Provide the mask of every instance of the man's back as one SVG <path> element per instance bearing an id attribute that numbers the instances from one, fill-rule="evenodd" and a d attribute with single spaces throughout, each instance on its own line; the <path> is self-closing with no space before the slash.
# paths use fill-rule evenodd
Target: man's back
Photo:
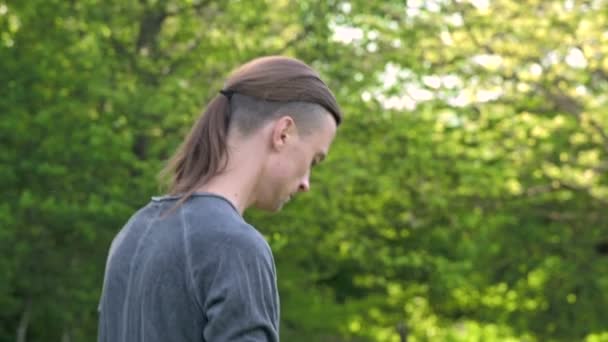
<path id="1" fill-rule="evenodd" d="M 113 241 L 107 261 L 103 291 L 99 307 L 100 312 L 99 341 L 107 342 L 168 341 L 278 341 L 278 300 L 274 262 L 268 244 L 256 230 L 245 222 L 231 203 L 218 195 L 196 193 L 176 209 L 171 211 L 178 197 L 157 197 L 133 216 Z"/>

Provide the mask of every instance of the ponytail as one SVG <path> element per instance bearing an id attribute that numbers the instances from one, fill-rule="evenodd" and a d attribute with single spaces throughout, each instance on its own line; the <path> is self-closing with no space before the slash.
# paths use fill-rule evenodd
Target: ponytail
<path id="1" fill-rule="evenodd" d="M 195 124 L 186 138 L 161 173 L 161 177 L 171 176 L 168 182 L 168 194 L 173 195 L 182 195 L 178 205 L 189 198 L 197 189 L 208 181 L 213 176 L 225 170 L 228 160 L 227 139 L 230 120 L 230 98 L 232 93 L 228 91 L 221 91 L 208 105 L 205 111 Z"/>

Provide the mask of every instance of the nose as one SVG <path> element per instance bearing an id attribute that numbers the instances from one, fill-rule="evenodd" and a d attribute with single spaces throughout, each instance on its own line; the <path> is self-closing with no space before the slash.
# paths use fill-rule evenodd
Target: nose
<path id="1" fill-rule="evenodd" d="M 310 185 L 308 173 L 300 182 L 299 189 L 297 189 L 301 192 L 308 192 L 310 189 Z"/>

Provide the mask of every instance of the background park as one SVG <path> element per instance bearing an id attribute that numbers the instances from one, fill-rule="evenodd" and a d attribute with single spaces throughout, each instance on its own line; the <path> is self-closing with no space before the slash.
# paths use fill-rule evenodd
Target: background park
<path id="1" fill-rule="evenodd" d="M 315 67 L 334 91 L 346 116 L 327 160 L 312 173 L 311 192 L 299 196 L 278 215 L 249 211 L 246 216 L 268 238 L 277 262 L 281 303 L 281 333 L 283 341 L 608 341 L 608 1 L 604 0 L 325 0 L 221 1 L 203 0 L 0 0 L 0 337 L 0 341 L 95 341 L 97 328 L 97 307 L 109 242 L 134 211 L 160 192 L 157 174 L 231 69 L 255 57 L 278 54 L 296 57 Z"/>

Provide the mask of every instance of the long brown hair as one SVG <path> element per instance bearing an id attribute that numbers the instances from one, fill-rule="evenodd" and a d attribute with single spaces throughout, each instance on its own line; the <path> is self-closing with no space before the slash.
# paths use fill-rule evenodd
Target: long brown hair
<path id="1" fill-rule="evenodd" d="M 197 121 L 186 138 L 161 173 L 161 177 L 170 176 L 168 193 L 172 195 L 181 195 L 178 205 L 186 200 L 201 186 L 208 182 L 211 178 L 224 170 L 227 162 L 227 148 L 226 144 L 231 114 L 231 97 L 236 94 L 270 103 L 289 103 L 298 102 L 320 105 L 334 117 L 338 126 L 342 120 L 342 114 L 333 93 L 313 69 L 301 61 L 292 58 L 277 56 L 270 56 L 252 60 L 235 70 L 228 78 L 223 89 L 208 104 L 203 114 Z"/>

